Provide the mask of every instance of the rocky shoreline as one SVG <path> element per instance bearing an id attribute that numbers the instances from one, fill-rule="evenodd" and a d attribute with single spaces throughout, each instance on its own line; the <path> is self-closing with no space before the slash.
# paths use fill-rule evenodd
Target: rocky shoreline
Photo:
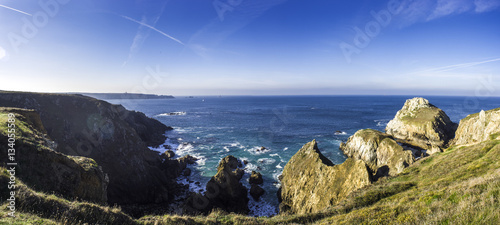
<path id="1" fill-rule="evenodd" d="M 217 172 L 206 185 L 203 192 L 190 193 L 188 187 L 177 182 L 180 177 L 190 177 L 191 171 L 188 165 L 195 163 L 196 159 L 190 156 L 175 158 L 175 151 L 165 151 L 163 155 L 151 150 L 147 146 L 159 146 L 166 141 L 165 132 L 173 129 L 141 113 L 127 110 L 121 106 L 79 95 L 0 92 L 0 114 L 12 113 L 18 118 L 19 138 L 16 143 L 23 154 L 20 166 L 19 179 L 27 186 L 35 191 L 50 192 L 69 200 L 82 200 L 103 205 L 120 205 L 125 213 L 137 219 L 151 213 L 159 215 L 175 212 L 181 215 L 208 215 L 215 210 L 246 215 L 249 213 L 249 202 L 252 197 L 256 202 L 265 191 L 262 187 L 262 175 L 254 171 L 249 175 L 249 189 L 243 185 L 243 161 L 230 155 L 222 159 L 217 168 Z M 359 130 L 339 146 L 348 159 L 337 166 L 322 154 L 315 140 L 306 144 L 287 162 L 280 177 L 281 187 L 278 192 L 280 215 L 320 213 L 339 204 L 355 193 L 376 183 L 401 174 L 409 167 L 434 154 L 438 154 L 451 146 L 472 145 L 491 140 L 500 140 L 500 110 L 482 111 L 462 119 L 458 125 L 452 122 L 445 112 L 421 98 L 408 99 L 387 126 L 385 132 L 369 129 Z M 0 141 L 2 154 L 7 154 L 5 138 Z M 7 160 L 1 160 L 3 166 Z"/>

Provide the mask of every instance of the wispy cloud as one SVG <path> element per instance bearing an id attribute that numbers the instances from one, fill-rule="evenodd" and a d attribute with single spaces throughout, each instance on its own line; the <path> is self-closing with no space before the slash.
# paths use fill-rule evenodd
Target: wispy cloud
<path id="1" fill-rule="evenodd" d="M 403 27 L 411 25 L 415 23 L 431 21 L 442 17 L 461 14 L 466 12 L 481 13 L 491 11 L 500 8 L 500 0 L 401 0 L 401 11 L 400 15 L 401 25 Z"/>
<path id="2" fill-rule="evenodd" d="M 466 68 L 482 64 L 500 61 L 500 58 L 496 58 L 496 59 L 487 60 L 483 61 L 479 61 L 475 62 L 464 63 L 452 65 L 440 67 L 428 69 L 411 73 L 412 74 L 421 74 L 436 73 L 445 72 L 458 69 Z"/>
<path id="3" fill-rule="evenodd" d="M 1 7 L 11 10 L 24 14 L 29 16 L 33 16 L 32 15 L 26 12 L 10 7 L 3 5 L 0 4 L 0 8 Z"/>
<path id="4" fill-rule="evenodd" d="M 180 44 L 184 45 L 184 43 L 177 39 L 152 26 L 143 22 L 139 21 L 136 20 L 126 16 L 121 15 L 121 17 L 125 18 L 126 19 L 141 25 L 151 29 L 155 31 L 172 40 L 175 41 Z"/>

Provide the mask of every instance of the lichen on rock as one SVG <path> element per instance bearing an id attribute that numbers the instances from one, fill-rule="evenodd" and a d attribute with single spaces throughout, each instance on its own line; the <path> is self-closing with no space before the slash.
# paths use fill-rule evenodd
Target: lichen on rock
<path id="1" fill-rule="evenodd" d="M 358 131 L 345 142 L 340 145 L 340 149 L 349 157 L 362 160 L 365 162 L 374 174 L 385 175 L 389 175 L 393 176 L 402 172 L 404 168 L 414 163 L 415 159 L 411 150 L 406 150 L 394 140 L 393 140 L 391 136 L 382 132 L 370 129 L 365 129 Z M 379 171 L 382 167 L 383 171 Z"/>
<path id="2" fill-rule="evenodd" d="M 461 120 L 457 129 L 455 139 L 452 141 L 454 145 L 466 145 L 478 143 L 483 141 L 499 139 L 500 135 L 500 108 L 499 108 L 486 111 L 482 110 L 478 113 L 472 114 Z"/>
<path id="3" fill-rule="evenodd" d="M 281 180 L 281 189 L 278 194 L 281 200 L 280 207 L 280 213 L 288 212 L 293 213 L 312 213 L 321 211 L 332 205 L 336 204 L 352 192 L 371 183 L 371 174 L 363 161 L 350 158 L 340 165 L 335 165 L 320 153 L 315 140 L 306 144 L 291 158 L 284 168 Z"/>
<path id="4" fill-rule="evenodd" d="M 447 144 L 454 136 L 457 125 L 451 121 L 444 111 L 429 103 L 429 101 L 423 98 L 417 97 L 412 99 L 407 100 L 401 110 L 398 111 L 394 119 L 389 122 L 386 128 L 386 133 L 393 136 L 399 141 L 424 149 L 429 149 L 444 148 Z"/>

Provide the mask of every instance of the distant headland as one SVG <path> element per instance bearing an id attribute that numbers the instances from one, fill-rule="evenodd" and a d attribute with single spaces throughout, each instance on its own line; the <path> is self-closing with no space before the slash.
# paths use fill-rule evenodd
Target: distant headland
<path id="1" fill-rule="evenodd" d="M 70 93 L 73 94 L 79 94 L 99 99 L 172 99 L 175 98 L 171 95 L 161 95 L 149 94 L 129 93 Z"/>

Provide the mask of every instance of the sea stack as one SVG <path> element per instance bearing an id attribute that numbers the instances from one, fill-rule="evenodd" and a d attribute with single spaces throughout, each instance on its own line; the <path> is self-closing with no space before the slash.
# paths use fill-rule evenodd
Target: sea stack
<path id="1" fill-rule="evenodd" d="M 441 151 L 454 136 L 457 125 L 451 121 L 444 111 L 429 103 L 429 100 L 419 97 L 407 100 L 401 110 L 398 111 L 394 119 L 389 122 L 386 128 L 386 133 L 393 136 L 395 138 L 400 142 L 421 148 L 427 150 L 430 154 Z"/>

